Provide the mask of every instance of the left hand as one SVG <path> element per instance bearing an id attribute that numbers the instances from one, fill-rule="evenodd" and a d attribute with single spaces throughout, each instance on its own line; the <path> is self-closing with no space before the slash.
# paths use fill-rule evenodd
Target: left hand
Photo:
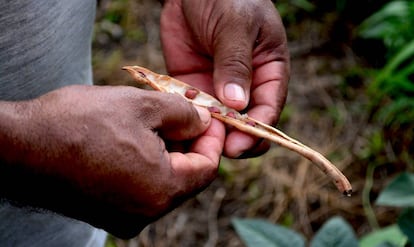
<path id="1" fill-rule="evenodd" d="M 237 110 L 247 112 L 251 117 L 271 125 L 277 122 L 287 95 L 287 84 L 289 77 L 289 56 L 285 31 L 281 20 L 271 0 L 225 0 L 165 0 L 161 18 L 161 39 L 168 72 L 173 76 L 202 90 L 216 97 L 226 105 Z M 230 130 L 227 135 L 224 147 L 224 155 L 232 158 L 257 156 L 268 150 L 270 144 L 236 130 Z"/>
<path id="2" fill-rule="evenodd" d="M 5 199 L 14 201 L 20 204 L 48 209 L 67 216 L 78 219 L 105 230 L 118 237 L 127 238 L 133 237 L 146 226 L 172 210 L 186 200 L 202 190 L 216 178 L 225 135 L 225 130 L 219 121 L 211 118 L 210 114 L 206 109 L 194 107 L 178 95 L 146 91 L 132 87 L 106 87 L 73 85 L 52 91 L 33 100 L 12 102 L 0 101 L 0 200 Z M 186 143 L 179 152 L 169 147 L 177 143 Z"/>

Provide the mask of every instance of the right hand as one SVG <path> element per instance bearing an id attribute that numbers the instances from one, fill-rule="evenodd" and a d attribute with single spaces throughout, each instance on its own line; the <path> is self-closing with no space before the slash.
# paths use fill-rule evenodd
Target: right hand
<path id="1" fill-rule="evenodd" d="M 280 17 L 272 2 L 267 0 L 166 0 L 161 15 L 161 38 L 167 69 L 170 75 L 214 96 L 227 106 L 246 113 L 251 117 L 270 125 L 274 125 L 278 120 L 287 96 L 287 86 L 289 78 L 289 54 L 284 26 Z M 262 154 L 270 148 L 270 143 L 242 132 L 233 128 L 227 134 L 223 153 L 230 158 L 238 158 L 255 157 Z"/>
<path id="2" fill-rule="evenodd" d="M 134 236 L 148 224 L 157 219 L 177 206 L 186 199 L 203 189 L 216 177 L 219 161 L 223 146 L 225 131 L 223 125 L 210 117 L 210 113 L 204 109 L 198 111 L 188 102 L 176 95 L 147 91 L 129 87 L 70 86 L 47 94 L 37 99 L 27 102 L 13 103 L 21 116 L 12 133 L 0 133 L 9 137 L 9 144 L 1 143 L 0 160 L 0 178 L 0 193 L 7 198 L 26 204 L 49 209 L 68 216 L 82 220 L 103 229 L 119 237 L 128 238 Z M 178 143 L 182 145 L 179 153 L 167 150 Z"/>

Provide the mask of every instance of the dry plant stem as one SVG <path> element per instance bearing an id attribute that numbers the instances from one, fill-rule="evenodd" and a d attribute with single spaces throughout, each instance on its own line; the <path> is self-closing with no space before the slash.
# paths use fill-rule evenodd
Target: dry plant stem
<path id="1" fill-rule="evenodd" d="M 199 90 L 185 83 L 171 77 L 164 75 L 160 75 L 142 67 L 136 66 L 127 66 L 122 69 L 127 70 L 137 82 L 148 85 L 158 91 L 179 94 L 191 103 L 208 109 L 213 117 L 244 132 L 260 138 L 263 138 L 296 152 L 308 159 L 318 166 L 321 170 L 331 178 L 340 192 L 349 197 L 352 192 L 352 188 L 348 180 L 336 166 L 335 166 L 321 154 L 287 135 L 275 128 L 249 117 L 245 114 L 241 114 L 235 110 L 227 107 L 214 97 Z"/>

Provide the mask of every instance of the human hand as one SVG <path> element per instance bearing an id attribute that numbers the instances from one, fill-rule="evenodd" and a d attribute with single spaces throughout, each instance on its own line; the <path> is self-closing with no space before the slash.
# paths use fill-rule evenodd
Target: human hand
<path id="1" fill-rule="evenodd" d="M 2 126 L 6 133 L 0 133 L 0 137 L 10 136 L 2 140 L 0 159 L 8 162 L 0 162 L 0 195 L 25 204 L 49 209 L 87 222 L 120 237 L 128 238 L 134 236 L 144 227 L 204 188 L 216 177 L 218 165 L 224 141 L 224 129 L 218 121 L 212 118 L 207 110 L 201 108 L 199 114 L 193 106 L 177 95 L 146 91 L 130 87 L 111 87 L 71 86 L 47 94 L 33 101 L 7 104 L 1 109 L 17 109 L 17 122 Z M 168 148 L 184 141 L 186 146 L 179 145 L 182 152 L 173 152 Z M 8 144 L 3 141 L 9 140 Z"/>
<path id="2" fill-rule="evenodd" d="M 247 0 L 243 1 L 233 0 L 166 0 L 161 14 L 161 38 L 168 72 L 173 76 L 202 90 L 215 96 L 228 106 L 248 113 L 251 117 L 270 125 L 275 124 L 278 119 L 286 98 L 289 73 L 289 57 L 285 32 L 282 22 L 271 1 L 263 0 Z M 236 130 L 230 130 L 226 138 L 224 149 L 224 154 L 230 157 L 247 157 L 256 156 L 268 150 L 269 144 Z"/>

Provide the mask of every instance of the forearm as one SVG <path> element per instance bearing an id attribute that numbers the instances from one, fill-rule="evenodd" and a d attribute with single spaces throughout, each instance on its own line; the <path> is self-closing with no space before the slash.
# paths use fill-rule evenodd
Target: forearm
<path id="1" fill-rule="evenodd" d="M 1 160 L 0 167 L 9 166 L 13 164 L 21 163 L 25 158 L 23 154 L 24 152 L 25 140 L 21 138 L 28 135 L 24 134 L 29 130 L 27 124 L 31 122 L 29 121 L 32 116 L 33 108 L 35 108 L 35 101 L 8 102 L 4 101 L 0 101 L 0 162 Z"/>
<path id="2" fill-rule="evenodd" d="M 114 87 L 70 86 L 51 92 L 31 101 L 13 103 L 0 101 L 0 198 L 7 198 L 22 204 L 51 210 L 58 213 L 87 222 L 122 237 L 132 237 L 144 227 L 170 210 L 179 202 L 203 188 L 215 178 L 224 139 L 224 126 L 219 125 L 212 128 L 209 121 L 199 115 L 198 111 L 179 96 L 146 91 L 131 87 Z M 178 140 L 195 140 L 188 153 L 169 153 L 163 140 L 158 134 Z M 206 116 L 210 117 L 210 113 L 205 111 Z"/>
<path id="3" fill-rule="evenodd" d="M 80 194 L 76 194 L 77 188 L 75 188 L 78 172 L 82 169 L 77 169 L 75 160 L 78 155 L 74 151 L 76 142 L 69 138 L 69 132 L 61 129 L 60 118 L 66 114 L 60 114 L 59 108 L 55 103 L 49 103 L 39 99 L 29 101 L 11 102 L 0 101 L 0 198 L 10 200 L 26 206 L 31 206 L 48 209 L 76 217 L 78 213 L 67 207 L 73 200 L 86 201 Z"/>
<path id="4" fill-rule="evenodd" d="M 87 179 L 83 174 L 91 175 L 87 168 L 88 160 L 79 161 L 83 156 L 79 153 L 81 149 L 78 145 L 83 142 L 86 134 L 82 133 L 80 138 L 76 138 L 78 127 L 74 127 L 71 132 L 69 125 L 63 126 L 68 120 L 72 114 L 58 105 L 62 97 L 49 97 L 36 100 L 16 102 L 10 102 L 0 101 L 0 199 L 10 201 L 20 206 L 46 209 L 104 227 L 104 220 L 102 216 L 111 210 L 105 203 L 98 203 L 96 198 L 91 199 L 91 194 L 98 190 L 100 186 L 85 189 L 85 187 L 92 186 L 95 175 L 91 176 Z M 77 106 L 76 109 L 82 111 L 81 107 Z"/>
<path id="5" fill-rule="evenodd" d="M 24 199 L 27 203 L 29 199 L 26 194 L 32 194 L 32 176 L 28 175 L 37 173 L 28 161 L 32 153 L 30 147 L 34 146 L 30 140 L 35 134 L 32 127 L 28 126 L 34 124 L 31 120 L 34 109 L 38 107 L 36 100 L 30 101 L 12 102 L 0 101 L 0 198 L 5 198 L 20 202 Z"/>
<path id="6" fill-rule="evenodd" d="M 70 153 L 70 148 L 61 148 L 56 138 L 72 147 L 74 143 L 62 138 L 65 134 L 58 131 L 59 125 L 52 122 L 57 116 L 49 116 L 50 109 L 52 104 L 43 105 L 39 99 L 29 101 L 11 102 L 0 101 L 0 199 L 10 201 L 20 206 L 46 209 L 89 222 L 99 222 L 96 218 L 84 214 L 85 211 L 89 212 L 93 211 L 100 216 L 99 209 L 104 207 L 87 198 L 75 185 L 77 178 L 69 174 L 82 170 L 75 166 L 76 161 L 66 158 L 60 158 Z M 71 179 L 66 178 L 63 174 L 67 174 Z"/>

